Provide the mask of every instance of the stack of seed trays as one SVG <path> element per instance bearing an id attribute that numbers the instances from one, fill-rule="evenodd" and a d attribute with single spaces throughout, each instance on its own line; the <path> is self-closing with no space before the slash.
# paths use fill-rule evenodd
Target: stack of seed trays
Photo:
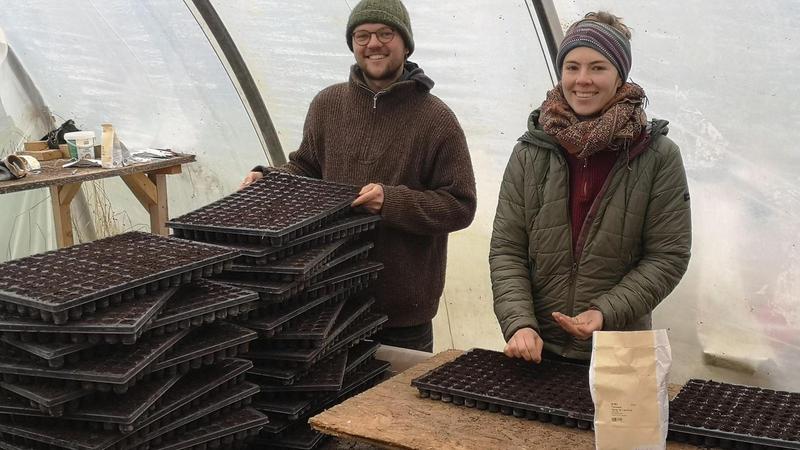
<path id="1" fill-rule="evenodd" d="M 800 393 L 780 391 L 755 387 L 692 379 L 686 383 L 678 394 L 670 403 L 669 439 L 706 447 L 714 447 L 744 449 L 777 449 L 781 448 L 800 449 Z"/>
<path id="2" fill-rule="evenodd" d="M 250 361 L 230 359 L 249 350 L 249 343 L 257 338 L 256 332 L 219 319 L 247 318 L 260 301 L 257 293 L 203 279 L 230 267 L 238 252 L 218 246 L 133 232 L 90 243 L 0 264 L 0 300 L 4 301 L 0 321 L 0 448 L 76 448 L 97 449 L 148 446 L 165 436 L 188 441 L 191 436 L 175 437 L 176 430 L 204 426 L 219 411 L 241 410 L 259 390 L 255 384 L 244 381 L 244 373 L 253 366 Z M 260 420 L 242 417 L 242 426 L 254 437 L 267 418 L 251 408 L 248 412 Z"/>
<path id="3" fill-rule="evenodd" d="M 261 298 L 260 308 L 238 323 L 256 331 L 259 337 L 244 356 L 256 364 L 248 373 L 248 380 L 263 386 L 269 396 L 278 393 L 296 396 L 300 393 L 334 401 L 338 397 L 333 395 L 343 389 L 347 350 L 378 331 L 387 320 L 386 316 L 369 312 L 375 300 L 360 294 L 384 266 L 366 259 L 373 243 L 357 241 L 361 234 L 374 229 L 380 218 L 375 215 L 355 214 L 349 207 L 358 194 L 358 187 L 272 172 L 251 186 L 210 205 L 168 222 L 178 237 L 223 245 L 240 252 L 241 256 L 214 280 L 256 292 Z M 323 402 L 311 399 L 273 410 L 263 407 L 262 412 L 283 416 L 286 423 L 270 426 L 270 438 L 275 439 L 278 428 L 287 428 L 290 420 L 305 422 L 306 415 Z"/>
<path id="4" fill-rule="evenodd" d="M 263 428 L 255 443 L 258 448 L 276 448 L 313 449 L 321 443 L 323 435 L 311 429 L 307 423 L 308 418 L 369 388 L 383 380 L 389 367 L 389 363 L 374 358 L 379 344 L 369 341 L 364 341 L 342 353 L 332 355 L 319 363 L 319 369 L 300 378 L 290 388 L 280 385 L 269 385 L 261 384 L 261 393 L 257 395 L 252 406 L 270 416 L 270 423 Z"/>
<path id="5" fill-rule="evenodd" d="M 532 420 L 536 420 L 588 430 L 592 427 L 594 410 L 589 387 L 588 366 L 545 360 L 538 364 L 532 364 L 523 360 L 510 358 L 499 352 L 480 349 L 473 349 L 455 359 L 413 380 L 411 385 L 418 388 L 421 397 L 444 402 Z"/>

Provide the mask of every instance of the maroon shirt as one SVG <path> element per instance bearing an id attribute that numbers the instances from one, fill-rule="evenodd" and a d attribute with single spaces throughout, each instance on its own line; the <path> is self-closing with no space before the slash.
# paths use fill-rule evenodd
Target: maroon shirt
<path id="1" fill-rule="evenodd" d="M 569 203 L 572 235 L 573 249 L 576 247 L 583 225 L 595 199 L 602 189 L 619 156 L 619 151 L 601 151 L 594 154 L 585 159 L 581 159 L 565 150 L 564 152 L 569 169 Z M 650 141 L 648 132 L 643 132 L 631 146 L 631 150 L 628 156 L 631 160 L 645 150 Z"/>

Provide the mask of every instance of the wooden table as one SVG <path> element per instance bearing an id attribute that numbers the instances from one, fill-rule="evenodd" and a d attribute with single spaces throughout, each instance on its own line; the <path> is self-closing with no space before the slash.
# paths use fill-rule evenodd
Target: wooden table
<path id="1" fill-rule="evenodd" d="M 70 209 L 71 202 L 83 182 L 119 176 L 123 180 L 150 215 L 151 232 L 163 235 L 168 233 L 165 223 L 168 218 L 168 205 L 166 175 L 182 173 L 182 165 L 196 160 L 194 155 L 180 154 L 175 157 L 110 169 L 100 168 L 65 168 L 61 166 L 69 161 L 62 159 L 41 162 L 42 172 L 35 174 L 29 174 L 24 178 L 0 182 L 0 194 L 49 187 L 54 216 L 57 242 L 59 247 L 71 246 L 74 242 Z"/>
<path id="2" fill-rule="evenodd" d="M 367 391 L 310 419 L 310 424 L 321 432 L 375 446 L 392 448 L 439 449 L 594 449 L 593 432 L 534 421 L 525 420 L 433 400 L 419 398 L 417 389 L 410 386 L 411 380 L 444 363 L 453 360 L 464 352 L 457 350 L 450 350 L 438 354 Z M 698 448 L 687 444 L 668 442 L 666 448 L 686 450 Z"/>

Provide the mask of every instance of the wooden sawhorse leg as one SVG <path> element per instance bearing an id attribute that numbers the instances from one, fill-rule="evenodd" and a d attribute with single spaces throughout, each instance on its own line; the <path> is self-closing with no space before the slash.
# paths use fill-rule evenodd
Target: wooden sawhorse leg
<path id="1" fill-rule="evenodd" d="M 70 211 L 70 206 L 72 200 L 80 189 L 81 183 L 75 183 L 59 186 L 50 186 L 51 202 L 53 211 L 57 243 L 59 248 L 68 247 L 74 245 L 74 240 L 72 226 L 72 219 Z"/>

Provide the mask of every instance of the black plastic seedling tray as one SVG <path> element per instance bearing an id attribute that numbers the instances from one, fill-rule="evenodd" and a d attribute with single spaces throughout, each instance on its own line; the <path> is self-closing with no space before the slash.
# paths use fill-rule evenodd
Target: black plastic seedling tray
<path id="1" fill-rule="evenodd" d="M 361 284 L 366 285 L 370 282 L 378 278 L 378 272 L 384 268 L 382 263 L 370 261 L 363 261 L 340 266 L 330 272 L 326 271 L 320 279 L 306 289 L 306 295 L 313 296 L 323 295 L 328 292 L 335 290 Z"/>
<path id="2" fill-rule="evenodd" d="M 312 400 L 307 398 L 292 398 L 286 399 L 270 397 L 271 398 L 260 398 L 257 394 L 253 399 L 252 406 L 258 410 L 263 412 L 273 419 L 284 421 L 292 421 L 297 420 L 307 412 L 309 411 L 312 405 Z"/>
<path id="3" fill-rule="evenodd" d="M 232 357 L 239 353 L 247 350 L 249 343 L 257 338 L 257 334 L 253 331 L 228 322 L 218 322 L 211 325 L 193 330 L 176 344 L 163 358 L 152 366 L 152 371 L 171 369 L 169 373 L 176 371 L 182 372 L 208 365 L 227 357 Z"/>
<path id="4" fill-rule="evenodd" d="M 339 240 L 316 247 L 313 247 L 299 252 L 285 258 L 267 264 L 259 265 L 247 265 L 234 263 L 229 270 L 232 272 L 241 272 L 250 273 L 254 272 L 273 280 L 278 281 L 291 281 L 297 279 L 307 279 L 319 272 L 324 264 L 328 262 L 333 257 L 334 253 L 347 242 L 344 240 Z"/>
<path id="5" fill-rule="evenodd" d="M 273 343 L 277 346 L 284 346 L 287 348 L 300 348 L 317 347 L 321 345 L 330 333 L 345 303 L 344 299 L 333 303 L 325 304 L 306 313 L 299 317 L 290 325 L 286 327 L 279 333 L 266 340 L 262 340 L 263 343 Z"/>
<path id="6" fill-rule="evenodd" d="M 28 318 L 23 318 L 13 314 L 0 312 L 0 331 L 4 336 L 25 342 L 38 342 L 44 337 L 55 342 L 125 344 L 133 344 L 141 335 L 144 329 L 179 288 L 173 287 L 147 294 L 124 303 L 110 306 L 105 310 L 85 315 L 79 320 L 60 325 L 51 324 Z"/>
<path id="7" fill-rule="evenodd" d="M 253 312 L 248 320 L 241 321 L 242 325 L 257 331 L 262 338 L 269 338 L 277 334 L 286 328 L 291 326 L 304 315 L 310 313 L 312 309 L 320 307 L 327 304 L 338 303 L 356 293 L 359 289 L 343 289 L 315 298 L 302 301 L 301 300 L 284 304 L 284 308 L 262 308 Z"/>
<path id="8" fill-rule="evenodd" d="M 235 262 L 248 265 L 256 265 L 267 264 L 287 257 L 303 250 L 341 239 L 355 239 L 360 233 L 375 229 L 376 225 L 381 219 L 379 215 L 363 215 L 359 214 L 342 218 L 325 225 L 320 229 L 289 242 L 285 245 L 280 247 L 271 247 L 260 244 L 225 244 L 228 246 L 241 252 L 241 256 L 235 260 Z"/>
<path id="9" fill-rule="evenodd" d="M 285 449 L 308 450 L 315 448 L 321 444 L 325 435 L 310 428 L 308 424 L 304 423 L 300 423 L 292 425 L 281 432 L 280 436 L 267 439 L 260 437 L 256 438 L 253 443 L 256 448 L 263 449 Z"/>
<path id="10" fill-rule="evenodd" d="M 291 281 L 279 281 L 258 279 L 260 274 L 254 273 L 232 272 L 227 272 L 220 276 L 215 277 L 215 281 L 229 285 L 231 285 L 258 293 L 262 304 L 271 303 L 279 304 L 299 295 L 307 289 L 312 284 L 312 280 L 305 280 L 299 279 Z"/>
<path id="11" fill-rule="evenodd" d="M 130 232 L 89 243 L 61 249 L 0 264 L 0 306 L 4 306 L 7 312 L 12 312 L 35 319 L 60 325 L 120 302 L 216 273 L 221 273 L 239 253 L 228 248 L 139 232 Z M 75 271 L 91 273 L 92 277 L 75 277 Z"/>
<path id="12" fill-rule="evenodd" d="M 27 359 L 46 364 L 52 368 L 62 368 L 69 359 L 70 364 L 77 362 L 91 352 L 86 352 L 97 345 L 89 342 L 76 343 L 52 341 L 48 342 L 26 342 L 4 335 L 0 339 L 3 342 L 19 350 L 27 352 Z"/>
<path id="13" fill-rule="evenodd" d="M 259 294 L 233 286 L 205 280 L 200 280 L 191 284 L 184 286 L 174 295 L 163 309 L 156 320 L 152 321 L 147 327 L 146 332 L 157 334 L 209 324 L 218 319 L 239 318 L 247 315 L 257 307 L 259 302 Z"/>
<path id="14" fill-rule="evenodd" d="M 669 438 L 679 441 L 686 441 L 701 446 L 743 449 L 778 448 L 800 449 L 800 393 L 795 393 L 755 387 L 692 379 L 686 383 L 678 394 L 670 403 L 670 411 Z"/>
<path id="15" fill-rule="evenodd" d="M 160 399 L 158 408 L 150 413 L 147 418 L 138 421 L 133 424 L 136 429 L 142 429 L 157 423 L 169 423 L 190 413 L 194 407 L 205 399 L 236 385 L 240 384 L 244 379 L 246 371 L 252 368 L 252 362 L 245 360 L 232 358 L 223 360 L 202 370 L 196 370 L 184 375 L 180 382 L 171 389 Z"/>
<path id="16" fill-rule="evenodd" d="M 559 425 L 589 429 L 593 421 L 594 409 L 589 389 L 588 367 L 575 364 L 544 360 L 539 364 L 534 364 L 518 359 L 512 359 L 498 352 L 480 349 L 474 349 L 412 381 L 412 386 L 419 389 L 421 397 L 494 412 L 517 417 L 552 422 Z"/>
<path id="17" fill-rule="evenodd" d="M 31 362 L 21 357 L 10 348 L 0 348 L 0 372 L 7 378 L 11 378 L 15 375 L 23 381 L 28 380 L 32 382 L 42 378 L 80 382 L 84 388 L 123 393 L 140 379 L 139 375 L 149 373 L 153 366 L 188 332 L 183 331 L 169 335 L 157 336 L 142 340 L 137 346 L 97 347 L 108 351 L 100 351 L 68 368 L 54 369 Z"/>
<path id="18" fill-rule="evenodd" d="M 332 355 L 314 365 L 313 369 L 307 374 L 299 379 L 294 383 L 288 386 L 280 384 L 265 383 L 251 375 L 247 375 L 251 380 L 259 384 L 262 393 L 261 398 L 268 398 L 270 394 L 280 398 L 282 394 L 299 392 L 308 393 L 315 393 L 327 391 L 339 391 L 342 387 L 345 371 L 347 364 L 347 352 L 342 352 L 338 354 Z"/>
<path id="19" fill-rule="evenodd" d="M 373 358 L 380 346 L 379 342 L 365 340 L 350 348 L 347 354 L 347 364 L 345 368 L 345 375 L 360 367 L 369 360 Z"/>
<path id="20" fill-rule="evenodd" d="M 318 356 L 322 353 L 323 347 L 318 347 L 307 349 L 275 348 L 270 345 L 263 345 L 263 341 L 257 341 L 252 346 L 246 357 L 259 360 L 282 361 L 304 363 L 308 365 L 318 360 Z M 374 303 L 374 299 L 365 300 L 358 298 L 351 298 L 346 301 L 344 306 L 338 317 L 333 330 L 326 340 L 326 345 L 330 343 L 351 324 L 368 311 Z"/>
<path id="21" fill-rule="evenodd" d="M 3 436 L 4 442 L 14 438 L 13 443 L 27 448 L 42 449 L 46 448 L 51 449 L 96 450 L 103 450 L 111 447 L 124 436 L 115 431 L 99 430 L 89 432 L 79 427 L 70 426 L 67 422 L 60 422 L 56 424 L 46 424 L 39 418 L 20 416 L 0 416 L 0 432 Z"/>
<path id="22" fill-rule="evenodd" d="M 115 394 L 95 395 L 74 410 L 62 415 L 62 419 L 86 422 L 98 422 L 106 425 L 106 429 L 110 429 L 110 424 L 118 427 L 121 432 L 132 432 L 132 424 L 146 413 L 159 399 L 168 390 L 179 380 L 179 376 L 157 379 L 139 383 L 125 395 L 119 396 Z M 6 391 L 0 391 L 0 414 L 13 414 L 37 417 L 50 417 L 50 415 L 42 412 L 37 407 L 32 407 L 26 399 Z"/>
<path id="23" fill-rule="evenodd" d="M 51 416 L 57 417 L 63 415 L 65 410 L 73 410 L 77 408 L 82 398 L 89 396 L 93 392 L 83 389 L 78 382 L 66 383 L 54 383 L 50 380 L 39 380 L 32 383 L 28 383 L 5 381 L 0 382 L 0 387 L 28 400 L 30 405 Z"/>
<path id="24" fill-rule="evenodd" d="M 138 437 L 131 439 L 122 446 L 129 449 L 137 448 L 148 443 L 156 443 L 164 439 L 168 439 L 175 434 L 185 434 L 184 430 L 195 429 L 207 422 L 222 415 L 234 414 L 244 406 L 249 404 L 252 398 L 258 391 L 258 386 L 248 382 L 242 382 L 211 394 L 195 405 L 191 410 L 180 416 L 170 416 L 169 420 L 162 421 L 157 428 Z"/>
<path id="25" fill-rule="evenodd" d="M 200 427 L 192 429 L 180 434 L 173 439 L 167 440 L 158 445 L 149 445 L 150 450 L 179 450 L 207 444 L 207 448 L 236 448 L 255 438 L 262 427 L 268 423 L 268 417 L 252 408 L 245 408 L 225 415 L 221 415 L 211 422 Z"/>
<path id="26" fill-rule="evenodd" d="M 167 226 L 172 227 L 177 237 L 210 242 L 233 243 L 258 243 L 277 247 L 320 228 L 327 219 L 335 218 L 337 214 L 348 211 L 353 200 L 357 197 L 358 187 L 281 173 L 270 173 L 260 180 L 237 192 L 192 212 L 167 222 Z"/>

